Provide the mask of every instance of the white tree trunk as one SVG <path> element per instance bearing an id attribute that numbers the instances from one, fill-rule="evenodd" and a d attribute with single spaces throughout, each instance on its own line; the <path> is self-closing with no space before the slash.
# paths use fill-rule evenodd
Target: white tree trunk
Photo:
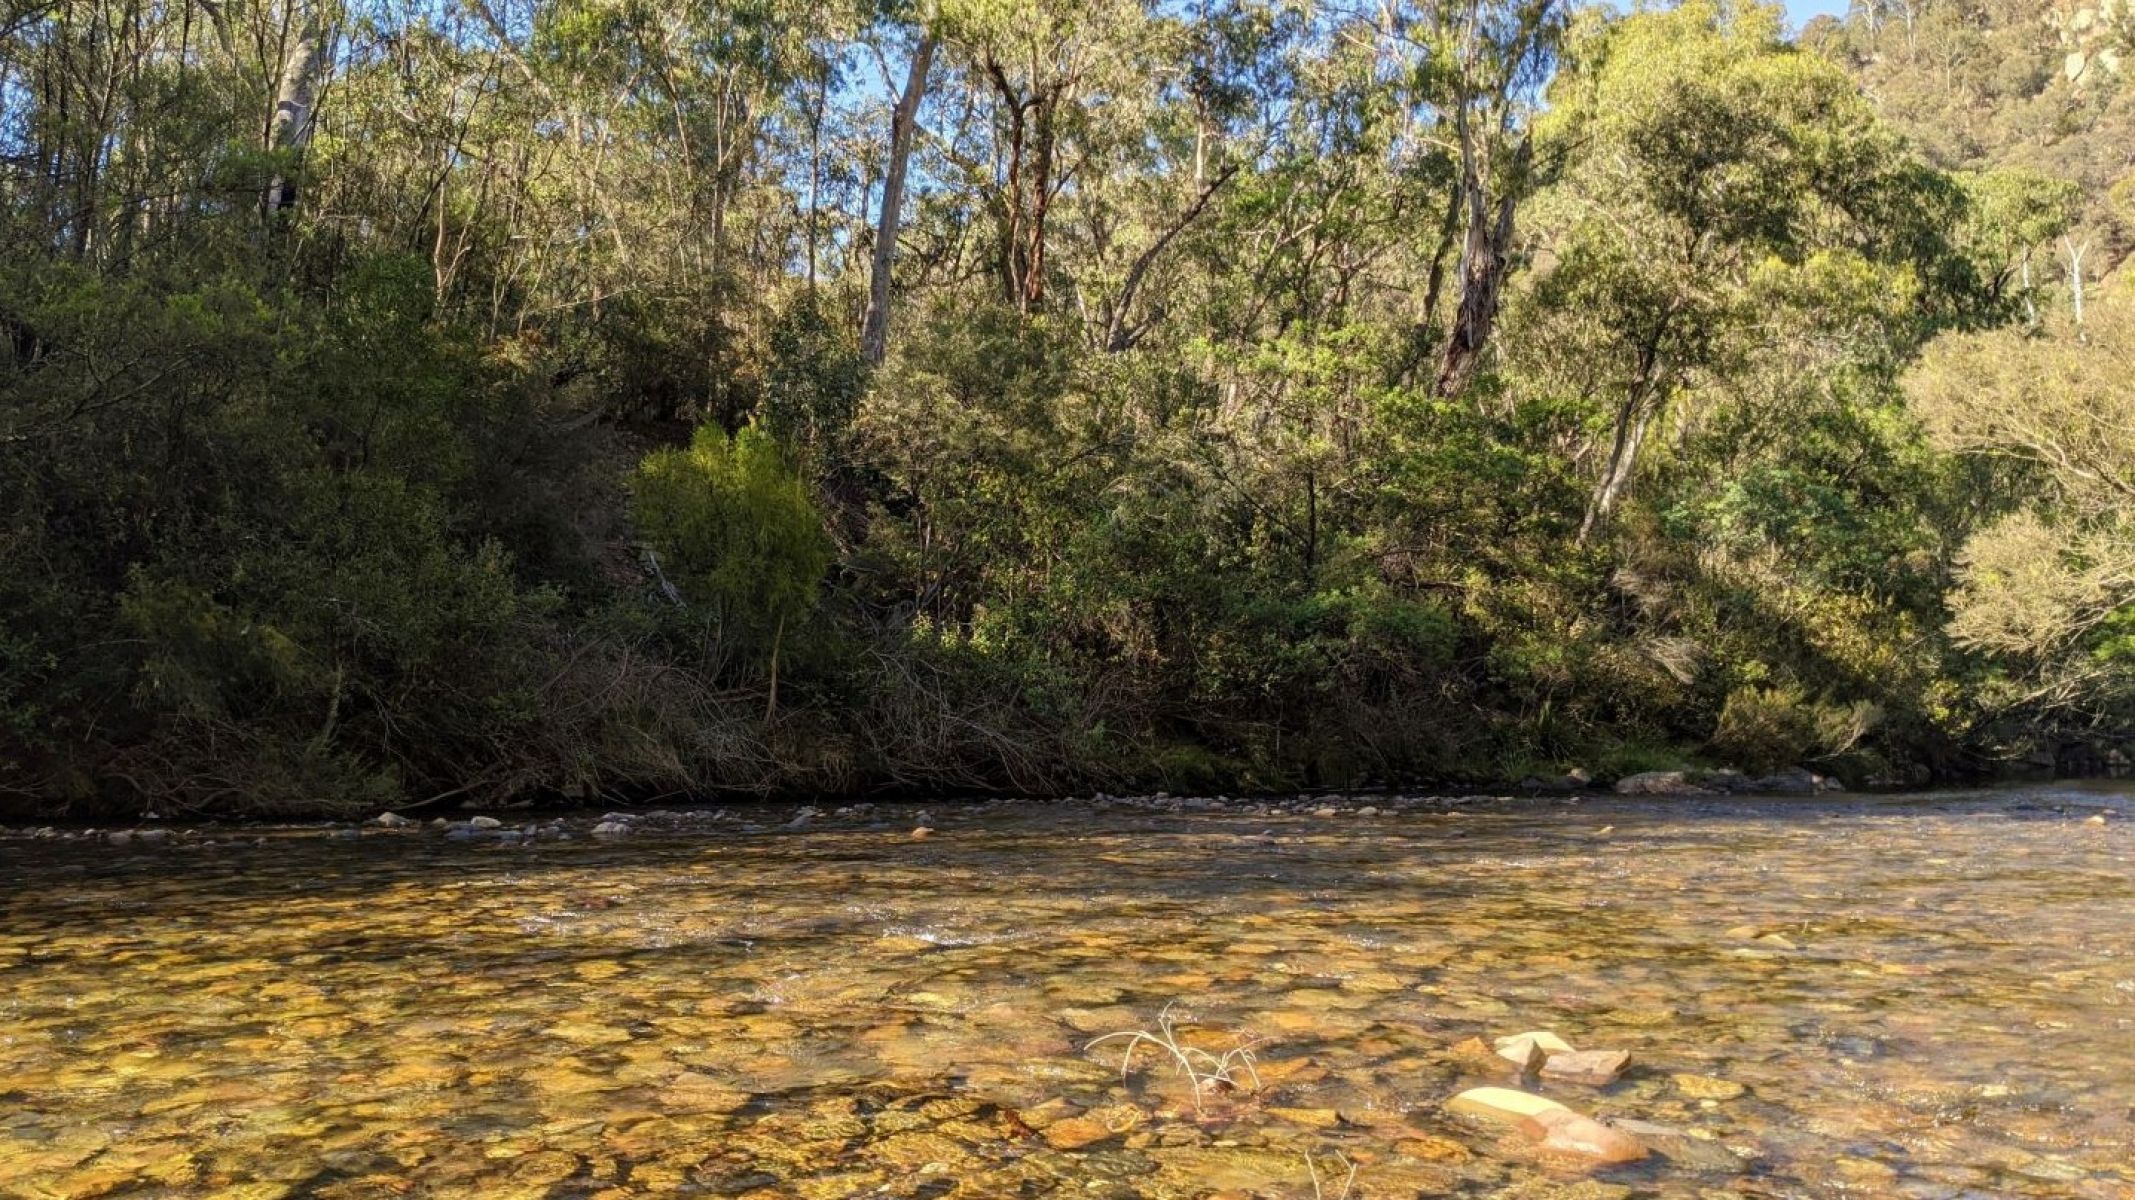
<path id="1" fill-rule="evenodd" d="M 320 80 L 330 58 L 327 26 L 316 8 L 292 15 L 289 39 L 278 76 L 274 106 L 266 132 L 266 149 L 285 155 L 284 163 L 302 153 L 313 133 L 316 98 Z M 292 207 L 296 201 L 296 185 L 284 168 L 279 166 L 261 201 L 268 216 Z"/>
<path id="2" fill-rule="evenodd" d="M 892 270 L 910 153 L 917 134 L 917 117 L 937 43 L 931 31 L 922 34 L 910 61 L 903 90 L 893 114 L 890 158 L 887 166 L 871 264 L 869 303 L 864 317 L 861 342 L 863 355 L 870 364 L 880 365 L 886 355 Z"/>

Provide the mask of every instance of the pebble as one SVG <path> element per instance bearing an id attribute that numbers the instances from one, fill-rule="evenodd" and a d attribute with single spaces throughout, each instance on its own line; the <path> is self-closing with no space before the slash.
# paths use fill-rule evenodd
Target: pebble
<path id="1" fill-rule="evenodd" d="M 619 821 L 607 820 L 593 826 L 591 831 L 592 835 L 598 837 L 618 837 L 630 834 L 632 830 L 629 825 Z"/>
<path id="2" fill-rule="evenodd" d="M 480 830 L 492 830 L 501 828 L 503 822 L 497 818 L 485 815 L 479 815 L 470 819 L 467 823 L 468 827 Z"/>
<path id="3" fill-rule="evenodd" d="M 925 840 L 933 836 L 935 829 L 924 825 L 920 825 L 913 828 L 908 835 L 911 840 Z"/>

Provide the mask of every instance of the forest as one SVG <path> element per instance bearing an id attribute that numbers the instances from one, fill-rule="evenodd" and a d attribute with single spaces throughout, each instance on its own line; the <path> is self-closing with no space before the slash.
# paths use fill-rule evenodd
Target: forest
<path id="1" fill-rule="evenodd" d="M 681 795 L 1329 789 L 1703 766 L 1809 767 L 1859 786 L 1992 777 L 2135 738 L 2135 270 L 2135 9 L 2124 0 L 1868 0 L 1794 32 L 1778 7 L 1719 0 L 1622 10 L 1547 0 L 0 0 L 0 813 L 310 815 L 449 801 L 634 801 Z"/>

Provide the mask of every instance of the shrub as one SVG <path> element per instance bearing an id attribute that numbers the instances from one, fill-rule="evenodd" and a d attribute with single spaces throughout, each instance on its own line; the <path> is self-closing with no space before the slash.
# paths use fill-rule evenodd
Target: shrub
<path id="1" fill-rule="evenodd" d="M 1708 749 L 1752 774 L 1768 772 L 1805 761 L 1824 759 L 1851 750 L 1880 720 L 1880 712 L 1865 702 L 1848 705 L 1816 703 L 1806 699 L 1798 689 L 1790 687 L 1759 688 L 1743 687 L 1728 694 Z"/>
<path id="2" fill-rule="evenodd" d="M 773 438 L 753 427 L 731 436 L 715 426 L 700 427 L 689 447 L 658 450 L 646 457 L 631 481 L 638 528 L 686 603 L 706 609 L 730 648 L 738 646 L 746 657 L 773 657 L 784 630 L 812 611 L 833 550 L 816 506 Z"/>

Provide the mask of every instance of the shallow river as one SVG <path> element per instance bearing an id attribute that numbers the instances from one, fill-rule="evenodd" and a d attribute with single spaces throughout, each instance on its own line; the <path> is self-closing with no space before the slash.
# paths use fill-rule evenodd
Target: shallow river
<path id="1" fill-rule="evenodd" d="M 1354 810 L 1177 812 L 1043 805 L 932 808 L 933 837 L 912 839 L 913 811 L 887 808 L 778 829 L 788 813 L 759 810 L 595 840 L 586 820 L 513 845 L 498 831 L 201 831 L 150 844 L 0 839 L 0 1196 L 1313 1197 L 1352 1198 L 2135 1197 L 2135 795 L 2074 789 L 1837 801 L 1690 800 Z M 1525 1136 L 1443 1111 L 1462 1087 L 1513 1082 L 1461 1042 L 1546 1028 L 1580 1047 L 1631 1051 L 1631 1070 L 1613 1086 L 1538 1085 L 1574 1109 L 1639 1130 L 1655 1157 L 1600 1171 L 1538 1153 Z M 1238 1086 L 1195 1089 L 1143 1046 L 1121 1076 L 1122 1030 L 1160 1031 L 1166 1009 L 1180 1043 L 1233 1057 Z"/>

